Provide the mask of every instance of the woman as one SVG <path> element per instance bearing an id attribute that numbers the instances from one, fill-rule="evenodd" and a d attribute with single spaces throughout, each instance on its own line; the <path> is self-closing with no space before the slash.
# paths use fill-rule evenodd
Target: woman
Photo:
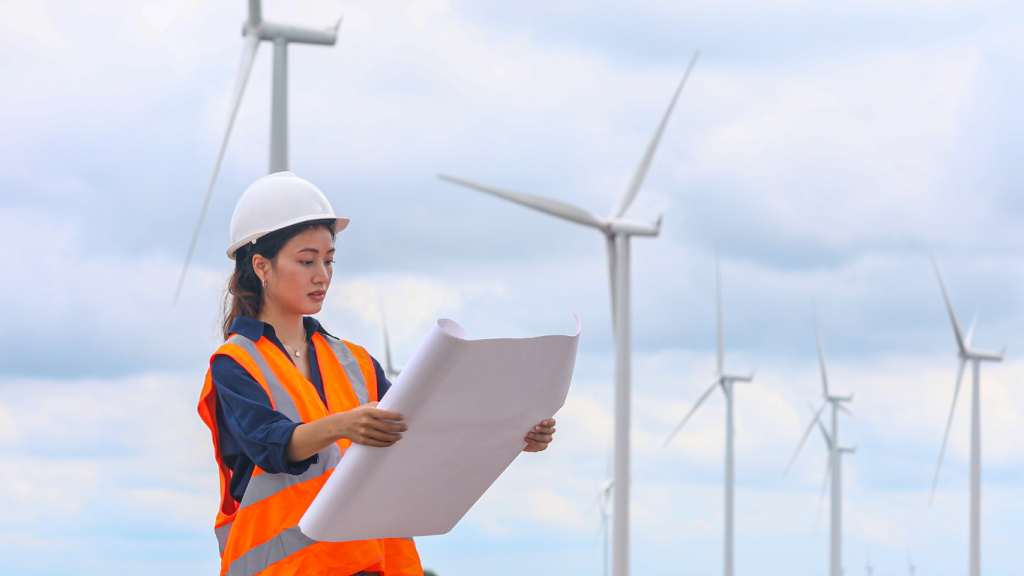
<path id="1" fill-rule="evenodd" d="M 311 183 L 286 171 L 260 178 L 241 195 L 232 218 L 228 256 L 236 261 L 226 294 L 223 328 L 226 342 L 213 355 L 199 405 L 200 415 L 211 430 L 221 476 L 221 505 L 215 526 L 222 558 L 221 575 L 362 575 L 399 576 L 424 574 L 412 539 L 385 539 L 336 543 L 314 541 L 300 532 L 297 523 L 352 442 L 384 449 L 399 441 L 407 428 L 403 415 L 375 407 L 390 386 L 379 363 L 360 346 L 333 337 L 310 315 L 319 313 L 332 279 L 335 235 L 348 225 L 349 219 L 337 218 L 325 195 Z M 555 420 L 548 418 L 527 434 L 525 452 L 543 451 L 553 438 Z"/>

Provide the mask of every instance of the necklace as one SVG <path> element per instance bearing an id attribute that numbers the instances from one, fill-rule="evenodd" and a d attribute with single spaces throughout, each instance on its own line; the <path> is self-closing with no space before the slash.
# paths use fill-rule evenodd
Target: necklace
<path id="1" fill-rule="evenodd" d="M 286 346 L 291 347 L 294 351 L 294 356 L 296 357 L 300 357 L 300 352 L 299 348 L 285 344 Z M 304 333 L 302 341 L 304 345 L 305 343 L 306 345 L 306 339 L 308 334 L 307 334 L 304 329 Z"/>

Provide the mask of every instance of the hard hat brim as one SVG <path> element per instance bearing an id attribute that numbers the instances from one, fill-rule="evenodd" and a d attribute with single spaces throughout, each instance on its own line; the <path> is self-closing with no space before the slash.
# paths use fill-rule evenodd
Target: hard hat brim
<path id="1" fill-rule="evenodd" d="M 329 220 L 321 215 L 314 215 L 300 217 L 284 223 L 275 229 L 263 231 L 253 234 L 237 242 L 229 247 L 226 253 L 229 259 L 235 260 L 235 255 L 238 249 L 244 245 L 255 241 L 264 236 L 271 233 L 300 223 L 319 220 Z M 335 235 L 341 232 L 351 223 L 349 218 L 334 218 L 335 222 L 333 229 Z"/>

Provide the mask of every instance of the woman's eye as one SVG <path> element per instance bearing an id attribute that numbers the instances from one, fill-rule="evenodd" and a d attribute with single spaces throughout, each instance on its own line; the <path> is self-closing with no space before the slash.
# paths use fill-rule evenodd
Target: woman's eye
<path id="1" fill-rule="evenodd" d="M 302 261 L 303 264 L 308 266 L 313 264 L 313 261 Z"/>
<path id="2" fill-rule="evenodd" d="M 324 263 L 328 265 L 332 265 L 336 262 L 333 260 L 329 260 Z"/>

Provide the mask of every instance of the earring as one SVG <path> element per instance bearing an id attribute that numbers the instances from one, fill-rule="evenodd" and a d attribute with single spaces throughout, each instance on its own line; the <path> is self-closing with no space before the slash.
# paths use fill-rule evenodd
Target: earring
<path id="1" fill-rule="evenodd" d="M 265 289 L 267 286 L 267 281 L 265 280 L 263 280 L 262 284 Z"/>

